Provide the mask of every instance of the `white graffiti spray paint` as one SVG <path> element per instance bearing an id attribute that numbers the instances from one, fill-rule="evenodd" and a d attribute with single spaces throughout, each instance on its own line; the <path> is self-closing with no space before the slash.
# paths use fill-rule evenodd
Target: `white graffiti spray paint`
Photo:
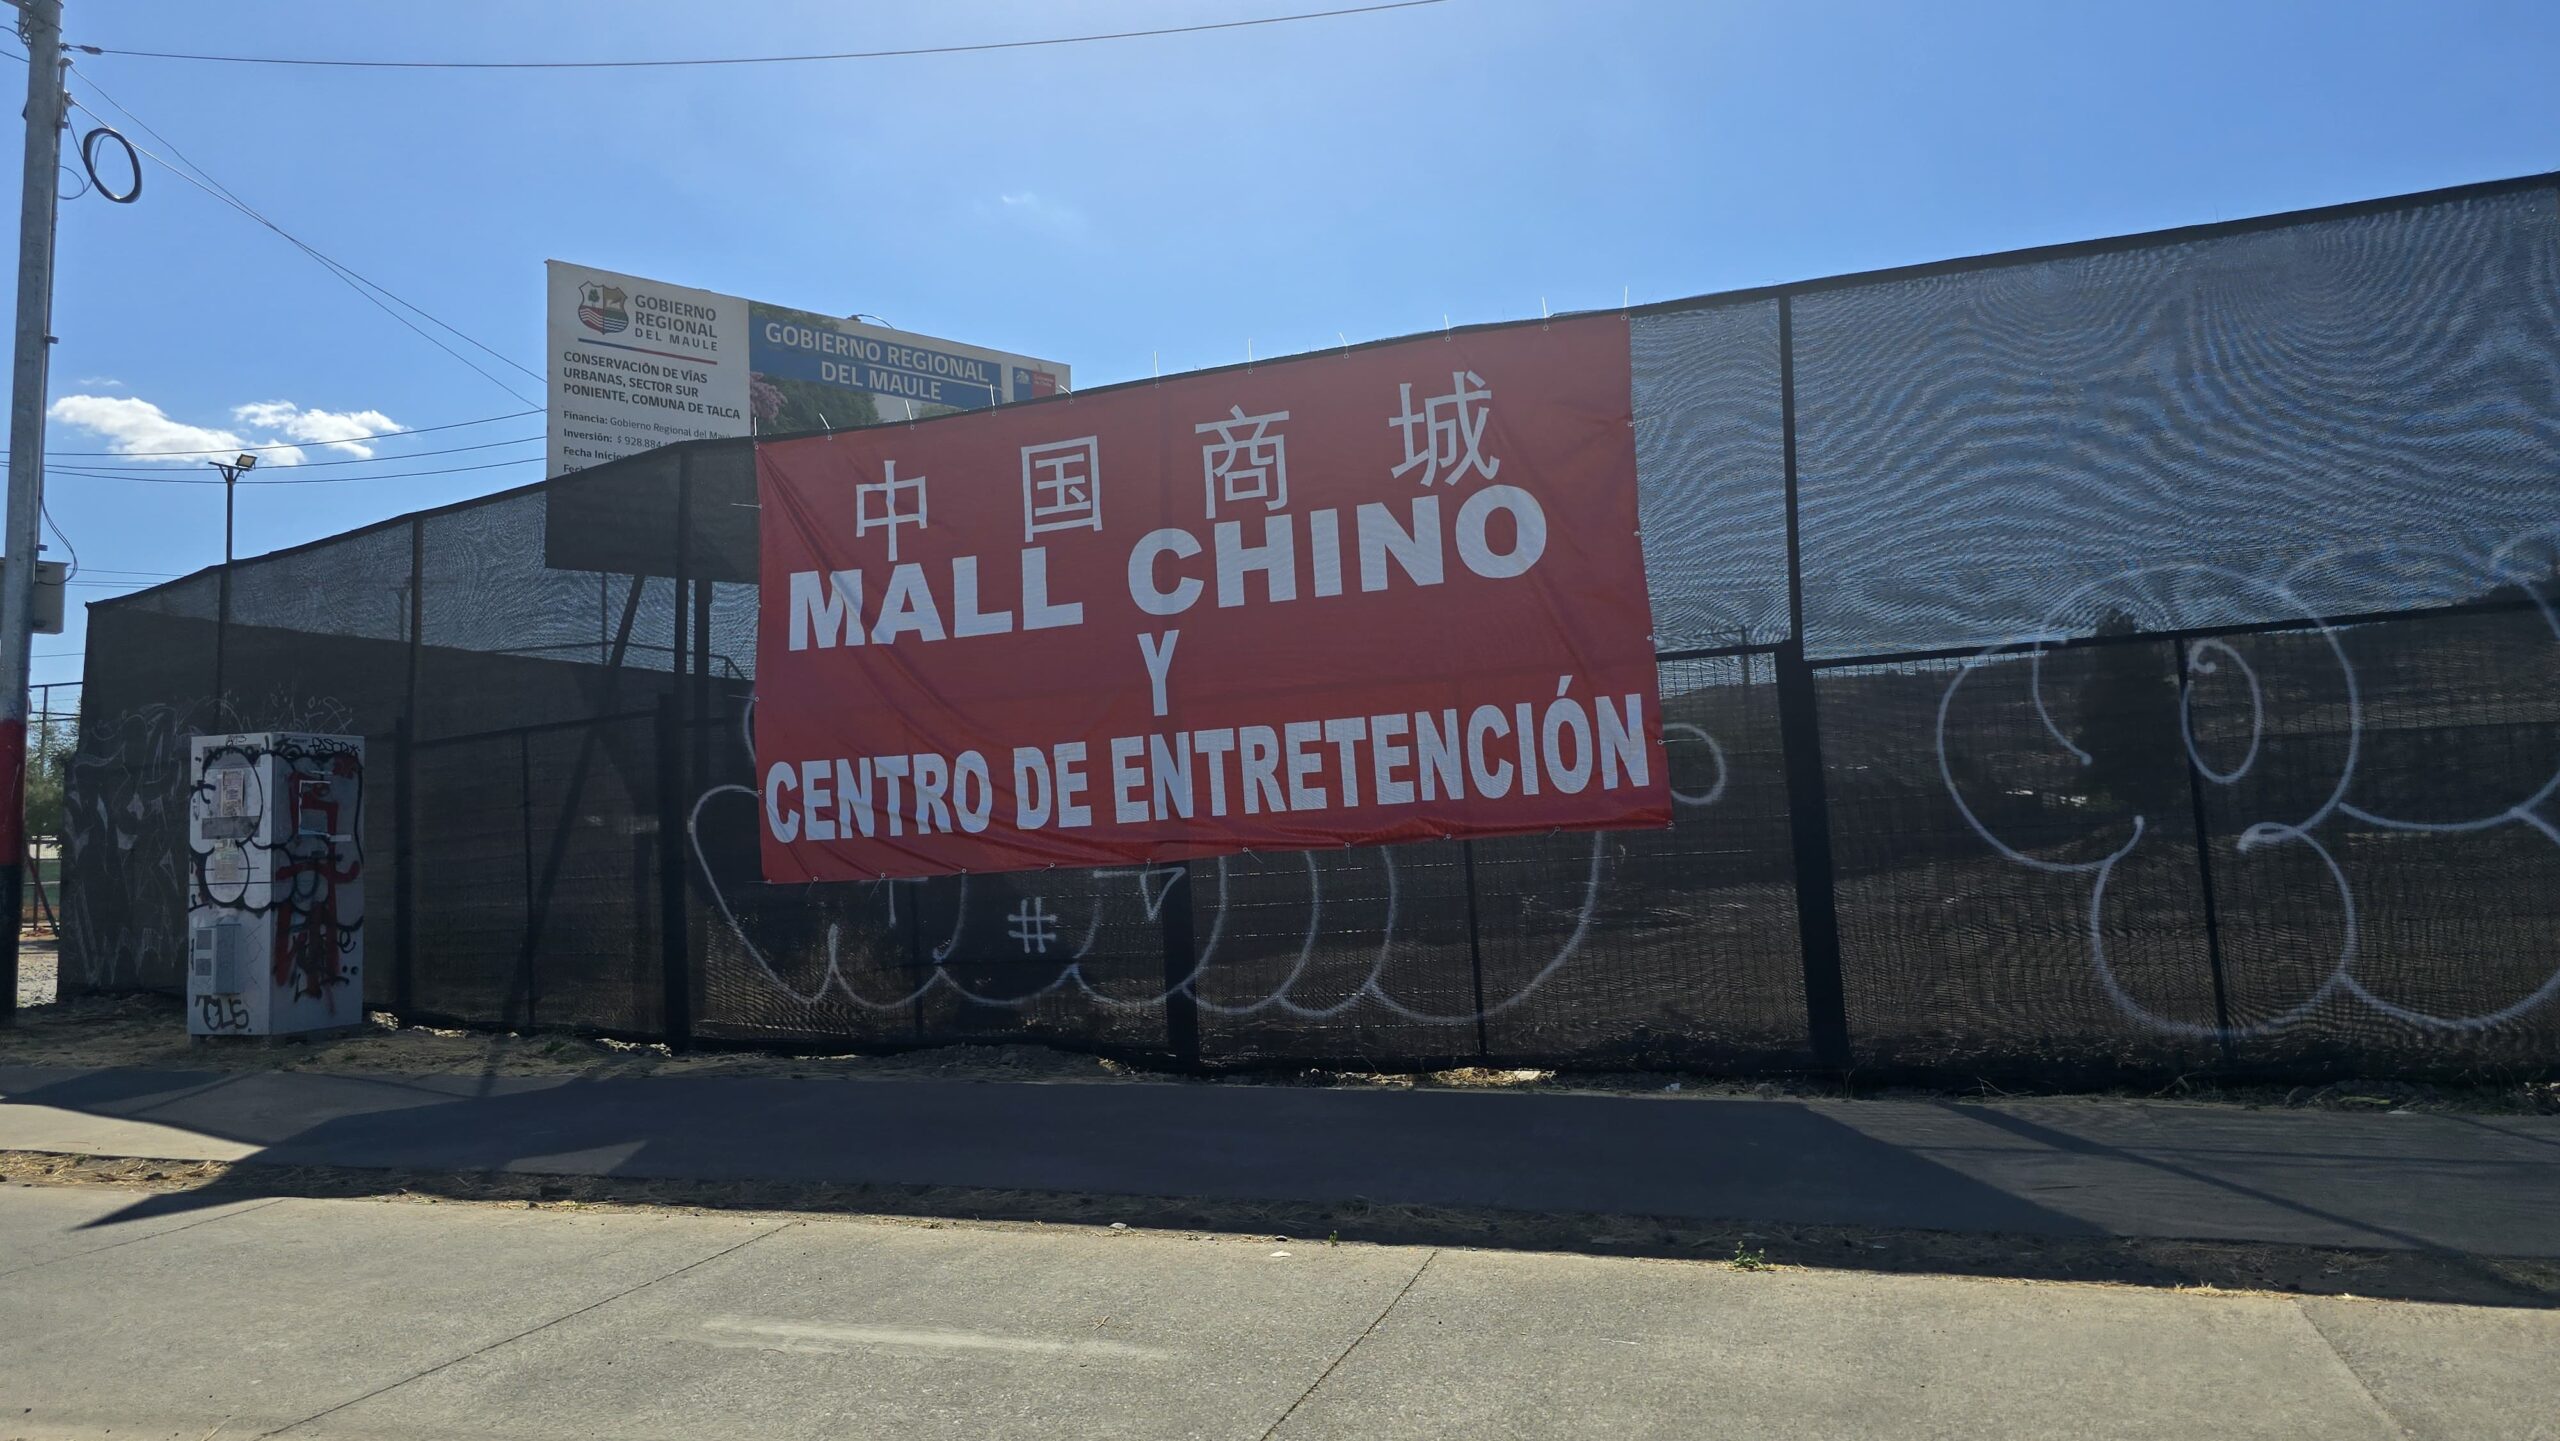
<path id="1" fill-rule="evenodd" d="M 2445 834 L 2478 832 L 2509 825 L 2523 826 L 2560 846 L 2560 830 L 2537 810 L 2560 789 L 2560 767 L 2523 800 L 2493 813 L 2449 823 L 2393 818 L 2350 800 L 2365 747 L 2365 716 L 2357 670 L 2339 634 L 2294 588 L 2307 567 L 2335 557 L 2325 555 L 2271 580 L 2208 564 L 2174 564 L 2134 568 L 2070 591 L 2031 631 L 1965 659 L 1939 699 L 1934 739 L 1939 776 L 1962 819 L 1987 846 L 2011 863 L 2051 874 L 2087 877 L 2089 889 L 2084 928 L 2092 972 L 2109 999 L 2125 1015 L 2163 1034 L 2226 1041 L 2273 1034 L 2302 1023 L 2334 998 L 2345 997 L 2404 1023 L 2439 1031 L 2478 1031 L 2513 1019 L 2560 997 L 2560 968 L 2512 1004 L 2472 1014 L 2441 1015 L 2398 1003 L 2371 990 L 2356 974 L 2363 929 L 2357 895 L 2333 849 L 2316 833 L 2342 817 L 2383 830 Z M 2268 1017 L 2224 1026 L 2164 1015 L 2135 997 L 2119 977 L 2108 952 L 2102 920 L 2110 878 L 2150 834 L 2149 818 L 2135 814 L 2123 843 L 2095 860 L 2063 861 L 2031 854 L 1998 836 L 1967 799 L 1952 762 L 1949 719 L 1961 690 L 1979 670 L 2025 661 L 2031 704 L 2049 738 L 2083 766 L 2093 759 L 2055 721 L 2045 701 L 2044 656 L 2065 636 L 2056 623 L 2096 595 L 2163 578 L 2218 582 L 2274 605 L 2277 615 L 2303 622 L 2299 632 L 2318 635 L 2338 669 L 2345 718 L 2343 753 L 2326 794 L 2299 819 L 2258 819 L 2241 828 L 2234 850 L 2243 857 L 2270 847 L 2297 846 L 2309 852 L 2330 881 L 2339 909 L 2340 943 L 2323 979 L 2295 1003 Z M 2249 710 L 2248 741 L 2239 759 L 2225 769 L 2209 762 L 2197 740 L 2191 688 L 2180 700 L 2178 723 L 2183 753 L 2206 783 L 2225 790 L 2239 786 L 2256 768 L 2268 731 L 2266 688 L 2237 647 L 2222 638 L 2189 641 L 2185 659 L 2192 675 L 2236 675 L 2246 688 Z M 2526 541 L 2551 537 L 2556 527 L 2512 538 L 2482 561 L 2446 555 L 2458 572 L 2496 579 L 2523 594 L 2559 644 L 2560 612 L 2513 560 Z"/>
<path id="2" fill-rule="evenodd" d="M 1088 979 L 1083 969 L 1104 923 L 1104 909 L 1125 882 L 1149 921 L 1156 919 L 1175 885 L 1186 884 L 1182 867 L 1106 868 L 1080 873 L 1090 887 L 1080 896 L 1055 898 L 1088 907 L 1081 939 L 1055 975 L 1026 994 L 991 995 L 972 989 L 946 967 L 962 942 L 968 914 L 965 889 L 959 897 L 952 932 L 931 950 L 929 973 L 913 988 L 895 996 L 867 996 L 856 988 L 842 963 L 840 923 L 827 926 L 824 964 L 814 986 L 794 985 L 753 937 L 723 891 L 703 846 L 700 821 L 705 808 L 727 795 L 758 804 L 752 787 L 726 783 L 704 791 L 687 817 L 687 837 L 697 875 L 722 923 L 761 976 L 781 994 L 804 1006 L 818 1006 L 832 995 L 867 1011 L 888 1012 L 911 1007 L 939 988 L 978 1006 L 1025 1008 L 1069 987 L 1100 1008 L 1125 1011 L 1157 1008 L 1182 995 L 1203 1012 L 1236 1018 L 1269 1011 L 1305 1020 L 1329 1019 L 1366 1005 L 1408 1022 L 1431 1025 L 1470 1025 L 1523 1004 L 1579 954 L 1590 932 L 1607 872 L 1607 834 L 1593 835 L 1572 928 L 1540 966 L 1503 997 L 1464 1011 L 1431 1011 L 1405 1003 L 1382 984 L 1397 952 L 1401 885 L 1393 848 L 1381 848 L 1385 917 L 1376 951 L 1361 982 L 1327 1004 L 1310 1004 L 1296 995 L 1317 954 L 1327 911 L 1323 875 L 1312 853 L 1299 852 L 1305 875 L 1307 923 L 1288 974 L 1258 997 L 1244 1001 L 1218 1000 L 1203 991 L 1229 927 L 1232 863 L 1225 857 L 1190 868 L 1188 875 L 1214 874 L 1216 898 L 1205 906 L 1209 924 L 1189 973 L 1176 983 L 1143 997 L 1113 996 Z M 1703 792 L 1672 792 L 1676 805 L 1697 810 L 1720 802 L 1732 777 L 1724 749 L 1706 730 L 1688 721 L 1665 725 L 1666 743 L 1676 734 L 1701 744 L 1714 762 L 1715 782 Z M 753 756 L 753 700 L 741 712 L 739 740 Z M 1022 904 L 1047 903 L 1036 890 Z"/>

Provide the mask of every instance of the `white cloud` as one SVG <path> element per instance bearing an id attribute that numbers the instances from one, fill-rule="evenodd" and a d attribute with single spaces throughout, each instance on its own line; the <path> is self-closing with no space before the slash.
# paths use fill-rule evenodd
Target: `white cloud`
<path id="1" fill-rule="evenodd" d="M 123 382 L 111 376 L 92 376 L 79 378 L 75 383 L 84 389 L 91 390 L 122 390 L 130 388 Z"/>
<path id="2" fill-rule="evenodd" d="M 374 458 L 375 448 L 357 438 L 402 430 L 390 416 L 373 409 L 338 412 L 306 408 L 286 400 L 259 402 L 234 407 L 231 415 L 241 428 L 202 426 L 173 419 L 158 406 L 137 397 L 76 393 L 56 400 L 47 412 L 52 421 L 96 436 L 113 454 L 177 465 L 197 465 L 226 453 L 258 447 L 261 465 L 290 466 L 306 463 L 307 453 L 297 443 L 326 447 L 360 459 Z"/>
<path id="3" fill-rule="evenodd" d="M 193 425 L 169 418 L 158 406 L 138 398 L 80 394 L 58 398 L 47 411 L 50 420 L 87 432 L 105 442 L 105 448 L 117 455 L 163 460 L 173 464 L 201 464 L 208 456 L 165 453 L 193 451 L 222 452 L 244 449 L 252 442 L 233 430 Z M 290 447 L 261 455 L 262 464 L 299 465 L 304 457 L 299 450 Z"/>
<path id="4" fill-rule="evenodd" d="M 375 449 L 357 439 L 403 429 L 394 419 L 374 409 L 340 412 L 302 408 L 289 401 L 268 401 L 239 406 L 232 413 L 240 422 L 279 433 L 289 440 L 321 444 L 358 458 L 373 458 Z"/>
<path id="5" fill-rule="evenodd" d="M 996 209 L 988 213 L 1061 236 L 1080 236 L 1087 231 L 1087 220 L 1082 212 L 1071 206 L 1043 197 L 1032 190 L 998 193 Z"/>

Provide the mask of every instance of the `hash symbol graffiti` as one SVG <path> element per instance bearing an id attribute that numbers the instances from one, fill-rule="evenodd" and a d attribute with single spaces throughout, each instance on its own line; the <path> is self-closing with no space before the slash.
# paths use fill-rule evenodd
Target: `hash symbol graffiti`
<path id="1" fill-rule="evenodd" d="M 1046 955 L 1052 942 L 1056 939 L 1057 918 L 1048 911 L 1044 898 L 1032 896 L 1007 917 L 1010 924 L 1008 936 L 1020 943 L 1024 953 Z"/>

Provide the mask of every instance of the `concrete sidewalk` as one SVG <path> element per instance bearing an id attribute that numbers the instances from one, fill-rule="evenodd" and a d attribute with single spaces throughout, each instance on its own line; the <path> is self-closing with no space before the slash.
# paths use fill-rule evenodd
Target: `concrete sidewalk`
<path id="1" fill-rule="evenodd" d="M 2481 1441 L 2556 1436 L 2550 1362 L 2560 1351 L 2560 1313 L 1788 1270 L 1745 1272 L 1716 1264 L 1062 1229 L 931 1227 L 860 1220 L 580 1212 L 390 1201 L 261 1199 L 174 1215 L 135 1216 L 112 1187 L 0 1187 L 0 1437 L 627 1438 L 1262 1438 L 1579 1437 L 1612 1438 L 2292 1438 Z"/>
<path id="2" fill-rule="evenodd" d="M 876 1183 L 1249 1201 L 1376 1203 L 2048 1236 L 2226 1240 L 2545 1259 L 2560 1256 L 2560 1118 L 2260 1111 L 2174 1103 L 1838 1101 L 1362 1090 L 1223 1084 L 1071 1084 L 653 1078 L 580 1080 L 0 1068 L 0 1149 L 262 1163 L 660 1178 Z"/>

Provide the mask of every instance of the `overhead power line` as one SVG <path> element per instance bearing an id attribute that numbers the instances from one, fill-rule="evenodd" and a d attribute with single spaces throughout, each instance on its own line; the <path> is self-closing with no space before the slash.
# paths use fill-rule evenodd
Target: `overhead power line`
<path id="1" fill-rule="evenodd" d="M 710 67 L 870 60 L 987 52 L 1095 43 L 1261 27 L 1438 5 L 1446 0 L 1391 0 L 1380 3 L 1313 12 L 1138 30 L 1018 40 L 864 51 L 665 59 L 504 61 L 396 60 L 260 56 L 153 51 L 79 45 L 68 47 L 86 54 L 216 63 L 276 66 L 424 70 L 557 70 Z"/>
<path id="2" fill-rule="evenodd" d="M 469 465 L 354 475 L 315 476 L 304 478 L 262 475 L 238 480 L 238 486 L 344 484 L 427 477 L 541 463 L 544 457 L 534 456 Z M 227 482 L 216 476 L 197 476 L 178 473 L 146 473 L 47 466 L 47 475 L 157 484 L 222 485 Z"/>
<path id="3" fill-rule="evenodd" d="M 542 375 L 490 347 L 305 242 L 244 201 L 181 152 L 175 144 L 83 73 L 80 80 L 137 128 L 161 142 L 177 159 L 176 163 L 137 143 L 134 148 L 176 177 L 201 190 L 286 240 L 386 314 L 522 403 L 534 404 L 528 397 L 385 303 L 387 298 L 536 381 L 544 380 Z M 95 110 L 75 98 L 70 103 L 95 115 Z"/>
<path id="4" fill-rule="evenodd" d="M 469 420 L 343 437 L 331 442 L 285 442 L 202 449 L 76 451 L 62 450 L 46 451 L 47 458 L 66 457 L 137 458 L 159 456 L 227 456 L 241 452 L 260 452 L 299 448 L 326 443 L 377 441 L 485 424 L 544 413 L 539 407 Z M 407 454 L 432 454 L 441 452 L 411 452 Z"/>
<path id="5" fill-rule="evenodd" d="M 392 464 L 423 457 L 480 451 L 495 448 L 541 442 L 546 438 L 540 434 L 469 445 L 410 451 L 368 457 L 299 462 L 291 467 L 296 471 L 339 467 Z M 140 465 L 128 466 L 91 463 L 79 467 L 89 472 L 120 471 L 148 474 L 167 474 L 168 465 Z M 299 448 L 311 448 L 347 442 L 317 441 L 303 443 Z M 47 458 L 49 462 L 65 453 L 49 451 Z"/>
<path id="6" fill-rule="evenodd" d="M 163 169 L 212 196 L 285 239 L 386 314 L 520 402 L 531 403 L 530 398 L 384 303 L 385 296 L 485 350 L 486 346 L 316 249 L 209 180 L 210 176 L 202 180 L 147 147 L 136 145 L 136 151 L 160 164 Z M 519 364 L 500 355 L 502 362 L 534 374 Z M 73 104 L 83 110 L 91 108 L 74 99 Z M 149 130 L 136 116 L 132 123 Z"/>

